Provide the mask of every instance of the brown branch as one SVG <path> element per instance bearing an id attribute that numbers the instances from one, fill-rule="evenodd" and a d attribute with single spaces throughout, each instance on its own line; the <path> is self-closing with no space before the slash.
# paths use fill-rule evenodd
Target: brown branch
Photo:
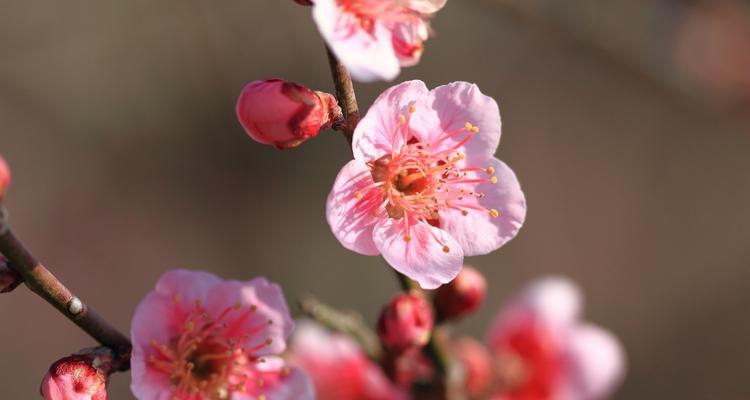
<path id="1" fill-rule="evenodd" d="M 328 47 L 326 47 L 327 54 L 332 75 L 336 91 L 336 97 L 343 112 L 344 119 L 344 123 L 336 128 L 342 131 L 351 146 L 352 143 L 353 133 L 360 119 L 359 111 L 351 77 L 347 69 L 340 62 Z"/>
<path id="2" fill-rule="evenodd" d="M 122 370 L 128 370 L 131 345 L 130 340 L 100 316 L 77 297 L 31 254 L 14 234 L 7 223 L 7 214 L 4 208 L 0 204 L 0 251 L 8 260 L 8 266 L 13 269 L 22 276 L 26 286 L 53 306 L 60 312 L 101 344 L 111 349 L 123 361 L 116 364 Z"/>

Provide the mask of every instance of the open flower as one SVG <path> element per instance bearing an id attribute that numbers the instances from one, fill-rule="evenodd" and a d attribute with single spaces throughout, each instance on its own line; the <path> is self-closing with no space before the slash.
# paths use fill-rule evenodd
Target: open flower
<path id="1" fill-rule="evenodd" d="M 445 5 L 446 0 L 314 0 L 313 16 L 318 26 L 319 31 L 339 60 L 347 67 L 354 78 L 361 81 L 392 80 L 398 75 L 401 66 L 412 66 L 418 62 L 423 50 L 423 43 L 429 36 L 429 27 L 427 19 Z"/>
<path id="2" fill-rule="evenodd" d="M 275 356 L 284 350 L 293 325 L 280 287 L 261 278 L 244 282 L 220 279 L 211 273 L 175 270 L 163 274 L 152 292 L 140 303 L 133 318 L 131 330 L 133 349 L 131 362 L 132 376 L 131 390 L 139 400 L 213 400 L 218 399 L 249 400 L 264 399 L 273 400 L 314 398 L 310 382 L 301 370 L 287 368 L 281 359 Z"/>
<path id="3" fill-rule="evenodd" d="M 498 106 L 493 99 L 482 94 L 476 85 L 458 81 L 429 91 L 421 81 L 409 81 L 386 90 L 375 102 L 354 132 L 353 145 L 354 159 L 344 166 L 337 177 L 327 202 L 327 218 L 334 234 L 344 247 L 365 255 L 382 255 L 393 268 L 415 280 L 424 288 L 433 289 L 452 280 L 461 270 L 464 255 L 482 255 L 497 249 L 515 236 L 523 223 L 526 211 L 525 198 L 515 175 L 510 168 L 493 156 L 500 140 L 501 124 Z"/>
<path id="4" fill-rule="evenodd" d="M 404 390 L 390 382 L 378 365 L 372 362 L 355 342 L 347 336 L 330 332 L 316 323 L 309 321 L 301 321 L 295 331 L 290 349 L 290 361 L 306 370 L 314 383 L 318 400 L 403 400 L 409 398 Z"/>
<path id="5" fill-rule="evenodd" d="M 494 354 L 496 365 L 500 375 L 500 383 L 493 400 L 516 400 L 539 399 L 562 400 L 600 400 L 608 397 L 620 382 L 624 374 L 624 356 L 622 348 L 614 336 L 602 328 L 579 321 L 580 295 L 576 286 L 570 281 L 560 278 L 546 278 L 531 285 L 499 314 L 488 336 L 488 344 Z"/>

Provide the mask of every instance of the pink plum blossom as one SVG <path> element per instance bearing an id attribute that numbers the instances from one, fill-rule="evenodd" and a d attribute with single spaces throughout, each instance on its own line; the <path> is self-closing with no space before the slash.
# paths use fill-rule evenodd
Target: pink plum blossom
<path id="1" fill-rule="evenodd" d="M 294 334 L 290 351 L 290 362 L 303 368 L 314 382 L 318 400 L 406 400 L 408 396 L 405 390 L 391 383 L 377 364 L 371 361 L 359 346 L 350 337 L 340 334 L 332 333 L 316 323 L 309 321 L 303 321 L 298 324 Z"/>
<path id="2" fill-rule="evenodd" d="M 93 357 L 86 355 L 72 355 L 63 358 L 52 364 L 48 372 L 44 377 L 40 387 L 40 391 L 44 400 L 107 400 L 106 388 L 107 374 L 93 366 Z"/>
<path id="3" fill-rule="evenodd" d="M 164 274 L 157 283 L 156 288 L 143 299 L 134 314 L 131 330 L 133 349 L 131 364 L 132 374 L 131 390 L 139 400 L 208 400 L 221 399 L 244 400 L 258 399 L 277 400 L 314 398 L 311 384 L 302 370 L 286 367 L 282 359 L 276 356 L 286 349 L 286 340 L 294 327 L 280 287 L 261 277 L 248 281 L 223 280 L 207 272 L 174 270 Z"/>
<path id="4" fill-rule="evenodd" d="M 337 177 L 327 202 L 327 218 L 334 234 L 344 247 L 364 255 L 382 255 L 393 268 L 418 282 L 423 288 L 432 289 L 452 280 L 461 271 L 464 255 L 482 255 L 497 249 L 515 236 L 524 222 L 526 211 L 525 199 L 515 174 L 507 165 L 494 157 L 501 136 L 501 124 L 498 106 L 493 99 L 481 93 L 476 85 L 464 82 L 455 82 L 429 91 L 421 81 L 410 81 L 392 87 L 379 96 L 355 130 L 353 140 L 354 159 L 344 166 Z"/>
<path id="5" fill-rule="evenodd" d="M 287 149 L 296 147 L 305 141 L 317 135 L 322 130 L 327 129 L 341 117 L 341 111 L 333 95 L 322 92 L 314 91 L 302 85 L 278 79 L 252 81 L 244 87 L 236 104 L 236 115 L 249 137 L 260 143 L 273 145 L 280 149 Z"/>
<path id="6" fill-rule="evenodd" d="M 423 49 L 423 42 L 429 37 L 430 31 L 427 19 L 445 5 L 446 0 L 314 0 L 313 16 L 321 34 L 337 57 L 349 70 L 354 78 L 361 81 L 392 80 L 398 75 L 401 66 L 414 66 L 420 59 Z"/>
<path id="7" fill-rule="evenodd" d="M 621 381 L 624 375 L 625 364 L 623 350 L 617 339 L 609 332 L 597 326 L 580 321 L 581 296 L 576 286 L 568 280 L 561 278 L 547 278 L 535 282 L 500 312 L 488 335 L 488 344 L 494 354 L 500 377 L 500 384 L 492 400 L 597 400 L 607 398 Z"/>

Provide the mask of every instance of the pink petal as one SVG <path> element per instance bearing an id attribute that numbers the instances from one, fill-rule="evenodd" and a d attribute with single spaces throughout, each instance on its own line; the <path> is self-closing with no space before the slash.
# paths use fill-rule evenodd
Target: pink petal
<path id="1" fill-rule="evenodd" d="M 462 148 L 466 156 L 465 163 L 469 165 L 485 162 L 493 156 L 500 142 L 501 130 L 501 122 L 499 108 L 494 99 L 483 94 L 476 85 L 465 82 L 455 82 L 450 84 L 437 87 L 430 92 L 430 102 L 432 107 L 437 113 L 440 119 L 441 132 L 451 132 L 464 126 L 468 122 L 475 126 L 479 127 L 479 131 Z M 441 148 L 450 147 L 463 139 L 464 135 L 459 135 L 453 139 L 444 141 Z"/>
<path id="2" fill-rule="evenodd" d="M 269 400 L 312 400 L 316 398 L 315 393 L 315 389 L 310 379 L 304 371 L 299 368 L 293 367 L 289 369 L 289 374 L 277 385 L 269 389 L 266 396 Z"/>
<path id="3" fill-rule="evenodd" d="M 162 275 L 156 285 L 155 292 L 167 299 L 174 301 L 182 311 L 191 311 L 197 301 L 204 301 L 209 291 L 216 285 L 222 281 L 222 279 L 211 273 L 203 271 L 193 271 L 181 269 L 178 269 L 169 271 Z"/>
<path id="4" fill-rule="evenodd" d="M 373 35 L 363 29 L 354 16 L 342 11 L 336 0 L 315 0 L 313 8 L 313 17 L 321 34 L 335 55 L 348 70 L 354 79 L 365 82 L 380 80 L 392 80 L 399 74 L 400 67 L 391 43 L 391 34 L 381 23 L 376 20 Z"/>
<path id="5" fill-rule="evenodd" d="M 489 166 L 493 167 L 498 180 L 496 184 L 484 183 L 470 189 L 486 194 L 484 198 L 467 197 L 465 201 L 478 205 L 488 210 L 493 208 L 499 212 L 499 216 L 495 218 L 491 217 L 487 211 L 472 210 L 467 208 L 468 213 L 465 217 L 460 211 L 450 209 L 440 212 L 440 227 L 451 235 L 462 247 L 465 255 L 470 256 L 486 254 L 497 249 L 515 237 L 525 220 L 526 210 L 525 198 L 515 174 L 506 164 L 493 157 L 484 167 Z"/>
<path id="6" fill-rule="evenodd" d="M 413 222 L 408 231 L 405 231 L 405 218 L 397 219 L 388 218 L 381 221 L 375 226 L 373 234 L 375 244 L 385 259 L 393 268 L 419 283 L 423 289 L 434 289 L 452 280 L 460 272 L 463 261 L 463 251 L 459 243 L 443 230 L 431 226 L 424 222 Z M 408 242 L 404 238 L 405 232 L 412 238 Z M 446 245 L 449 252 L 443 251 Z"/>
<path id="7" fill-rule="evenodd" d="M 408 3 L 411 9 L 425 15 L 433 14 L 443 8 L 448 0 L 409 0 Z"/>
<path id="8" fill-rule="evenodd" d="M 326 216 L 333 233 L 345 248 L 366 255 L 378 255 L 379 253 L 372 240 L 372 230 L 377 220 L 368 207 L 374 199 L 366 198 L 358 199 L 354 193 L 362 190 L 374 182 L 367 166 L 362 162 L 355 159 L 346 164 L 339 173 L 327 200 L 326 209 Z"/>
<path id="9" fill-rule="evenodd" d="M 415 113 L 411 115 L 410 128 L 415 131 L 414 134 L 421 137 L 428 137 L 435 134 L 440 129 L 437 116 L 427 103 L 429 91 L 422 81 L 414 80 L 395 85 L 383 92 L 375 101 L 357 127 L 354 133 L 352 149 L 354 154 L 354 158 L 365 162 L 374 161 L 381 157 L 401 148 L 404 143 L 404 136 L 400 122 L 400 116 L 406 116 L 410 105 L 415 105 Z"/>
<path id="10" fill-rule="evenodd" d="M 607 331 L 599 327 L 589 324 L 584 324 L 576 327 L 571 333 L 568 345 L 567 361 L 569 365 L 568 379 L 562 400 L 596 400 L 608 398 L 624 378 L 625 370 L 625 358 L 623 349 L 617 338 Z"/>
<path id="11" fill-rule="evenodd" d="M 547 277 L 532 282 L 525 290 L 519 299 L 520 306 L 530 311 L 542 322 L 551 328 L 566 329 L 572 326 L 579 317 L 582 302 L 580 291 L 573 281 L 560 277 Z"/>
<path id="12" fill-rule="evenodd" d="M 42 396 L 44 400 L 65 400 L 63 397 L 59 387 L 51 377 L 49 373 L 43 378 L 40 389 Z"/>
<path id="13" fill-rule="evenodd" d="M 549 277 L 536 280 L 526 287 L 522 293 L 518 295 L 500 310 L 488 333 L 487 343 L 492 344 L 503 337 L 504 333 L 518 324 L 531 323 L 538 324 L 546 329 L 552 335 L 560 339 L 567 337 L 569 331 L 577 322 L 581 306 L 581 297 L 577 287 L 568 279 L 557 277 Z"/>
<path id="14" fill-rule="evenodd" d="M 252 280 L 243 282 L 231 280 L 224 281 L 213 287 L 209 293 L 206 303 L 206 308 L 212 316 L 216 317 L 227 309 L 232 309 L 226 322 L 228 327 L 228 334 L 242 337 L 249 335 L 248 339 L 242 342 L 245 348 L 260 348 L 250 354 L 257 356 L 261 356 L 280 353 L 286 349 L 286 338 L 291 334 L 294 324 L 290 316 L 288 306 L 284 298 L 282 290 L 277 284 L 268 282 L 265 278 L 260 277 Z M 263 343 L 270 339 L 270 344 Z M 234 308 L 240 306 L 238 310 Z"/>
<path id="15" fill-rule="evenodd" d="M 428 24 L 420 17 L 415 17 L 407 21 L 396 24 L 391 30 L 393 46 L 396 55 L 401 66 L 407 67 L 416 65 L 419 61 L 423 52 L 423 42 L 428 39 L 429 35 Z"/>

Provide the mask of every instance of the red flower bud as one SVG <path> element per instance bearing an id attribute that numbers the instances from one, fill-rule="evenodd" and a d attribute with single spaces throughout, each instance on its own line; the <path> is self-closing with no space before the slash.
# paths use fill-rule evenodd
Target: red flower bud
<path id="1" fill-rule="evenodd" d="M 7 264 L 7 260 L 0 254 L 0 293 L 5 293 L 9 292 L 13 290 L 23 282 L 23 278 L 14 270 L 10 268 Z"/>
<path id="2" fill-rule="evenodd" d="M 301 5 L 311 6 L 313 5 L 313 1 L 311 0 L 293 0 L 297 3 Z"/>
<path id="3" fill-rule="evenodd" d="M 486 294 L 486 281 L 482 274 L 471 266 L 464 266 L 462 270 L 454 280 L 447 284 L 440 287 L 436 292 L 434 299 L 434 303 L 439 319 L 456 319 L 472 313 L 478 310 L 485 298 Z"/>
<path id="4" fill-rule="evenodd" d="M 474 339 L 469 337 L 461 337 L 453 346 L 453 351 L 463 370 L 463 374 L 464 388 L 471 398 L 483 398 L 490 388 L 494 378 L 493 373 L 493 360 L 488 350 L 481 343 Z"/>
<path id="5" fill-rule="evenodd" d="M 236 106 L 236 113 L 239 120 L 248 135 L 253 139 L 263 144 L 271 144 L 280 149 L 292 148 L 299 145 L 306 140 L 317 135 L 320 130 L 327 129 L 335 122 L 342 119 L 341 111 L 333 95 L 321 92 L 317 92 L 298 84 L 277 79 L 272 79 L 261 81 L 254 81 L 245 86 L 239 97 Z"/>
<path id="6" fill-rule="evenodd" d="M 422 347 L 428 343 L 434 320 L 432 311 L 429 305 L 422 296 L 410 293 L 397 295 L 384 307 L 379 319 L 377 329 L 381 342 L 388 348 L 396 353 L 417 347 Z"/>
<path id="7" fill-rule="evenodd" d="M 0 201 L 2 200 L 9 187 L 11 183 L 11 175 L 9 167 L 7 163 L 4 158 L 0 155 Z"/>
<path id="8" fill-rule="evenodd" d="M 44 400 L 107 400 L 106 387 L 107 374 L 94 366 L 96 358 L 90 355 L 72 355 L 61 359 L 52 364 L 48 372 L 43 379 L 40 390 Z"/>

